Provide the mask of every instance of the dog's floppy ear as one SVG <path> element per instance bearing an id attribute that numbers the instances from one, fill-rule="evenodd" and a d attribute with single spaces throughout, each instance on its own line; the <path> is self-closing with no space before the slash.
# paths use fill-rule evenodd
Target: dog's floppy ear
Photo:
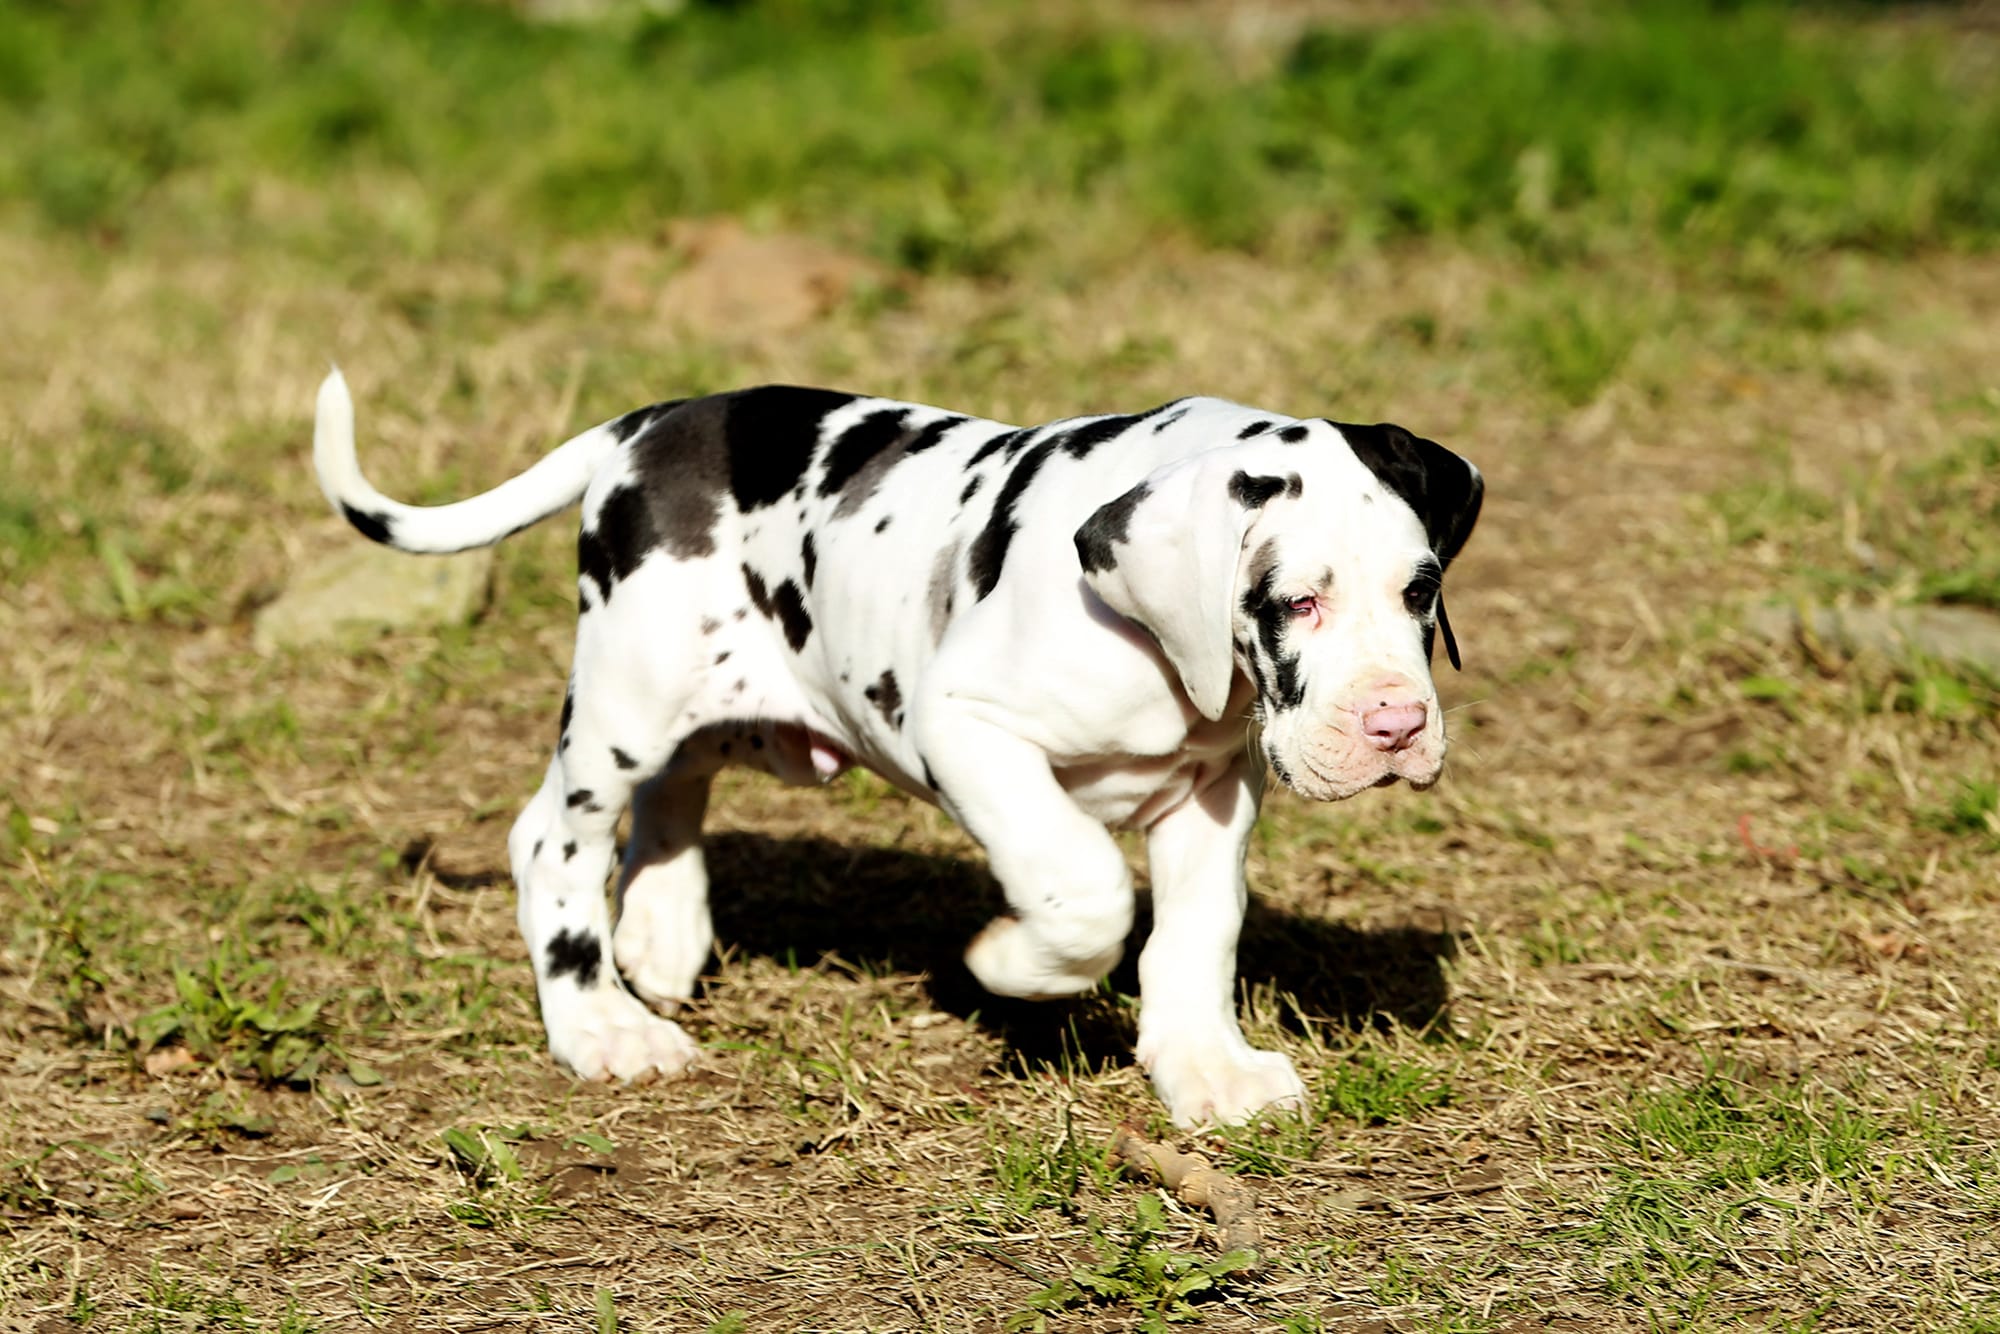
<path id="1" fill-rule="evenodd" d="M 1427 539 L 1443 568 L 1448 567 L 1472 534 L 1483 500 L 1483 478 L 1471 463 L 1446 448 L 1392 424 L 1363 425 L 1335 423 L 1357 457 L 1385 487 L 1406 501 L 1425 527 Z M 1440 594 L 1437 604 L 1437 617 L 1452 667 L 1461 670 L 1461 658 Z"/>
<path id="2" fill-rule="evenodd" d="M 1424 524 L 1428 540 L 1441 565 L 1447 567 L 1467 541 L 1476 523 L 1483 499 L 1483 480 L 1474 465 L 1444 447 L 1393 424 L 1360 425 L 1333 422 L 1357 457 L 1384 486 L 1405 501 Z"/>
<path id="3" fill-rule="evenodd" d="M 1237 571 L 1246 532 L 1269 493 L 1230 483 L 1241 463 L 1211 454 L 1169 464 L 1097 510 L 1077 531 L 1074 538 L 1086 584 L 1113 610 L 1144 628 L 1159 644 L 1197 710 L 1209 720 L 1220 719 L 1226 707 L 1233 673 L 1232 616 Z"/>

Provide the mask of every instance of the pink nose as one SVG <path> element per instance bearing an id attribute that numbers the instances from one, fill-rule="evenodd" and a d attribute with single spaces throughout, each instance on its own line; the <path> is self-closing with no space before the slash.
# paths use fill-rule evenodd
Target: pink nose
<path id="1" fill-rule="evenodd" d="M 1394 752 L 1408 748 L 1424 728 L 1427 718 L 1426 705 L 1419 703 L 1385 704 L 1362 712 L 1361 720 L 1363 733 L 1371 746 L 1381 751 Z"/>

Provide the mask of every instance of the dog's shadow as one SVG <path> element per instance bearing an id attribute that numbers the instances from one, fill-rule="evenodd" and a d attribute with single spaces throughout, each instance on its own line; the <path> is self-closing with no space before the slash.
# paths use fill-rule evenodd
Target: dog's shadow
<path id="1" fill-rule="evenodd" d="M 727 949 L 809 965 L 829 955 L 871 973 L 922 972 L 934 1008 L 976 1021 L 1003 1040 L 1026 1067 L 1079 1062 L 1089 1068 L 1129 1060 L 1134 1036 L 1130 1010 L 1099 997 L 1033 1003 L 998 997 L 980 987 L 962 962 L 964 946 L 1005 905 L 1000 890 L 984 866 L 959 859 L 813 838 L 779 838 L 735 831 L 705 839 L 717 939 Z M 1352 1030 L 1394 1022 L 1421 1029 L 1439 1019 L 1449 1002 L 1443 966 L 1456 950 L 1452 933 L 1414 925 L 1363 930 L 1261 904 L 1253 894 L 1238 951 L 1239 977 L 1249 984 L 1270 983 L 1298 1004 L 1280 1015 L 1288 1025 L 1328 1024 Z M 1110 979 L 1116 993 L 1138 994 L 1136 955 L 1150 926 L 1148 900 L 1141 894 L 1139 916 L 1126 956 Z"/>

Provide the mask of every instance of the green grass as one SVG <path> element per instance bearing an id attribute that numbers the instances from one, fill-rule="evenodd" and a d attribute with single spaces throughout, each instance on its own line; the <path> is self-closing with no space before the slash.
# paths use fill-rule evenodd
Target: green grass
<path id="1" fill-rule="evenodd" d="M 910 269 L 991 273 L 1088 217 L 1232 248 L 1485 233 L 1556 261 L 1647 240 L 1678 249 L 1739 246 L 1763 253 L 1989 242 L 2000 222 L 2000 86 L 1952 68 L 1936 40 L 1791 22 L 1780 6 L 1657 1 L 1622 7 L 1558 6 L 1547 23 L 1486 21 L 1472 11 L 1379 28 L 1308 27 L 1246 73 L 1208 44 L 1145 28 L 949 21 L 947 7 L 922 1 L 787 0 L 690 5 L 666 17 L 584 27 L 536 25 L 506 6 L 463 2 L 273 8 L 230 4 L 35 6 L 13 1 L 0 14 L 0 193 L 21 200 L 45 226 L 117 240 L 154 232 L 226 247 L 264 216 L 275 236 L 331 254 L 382 232 L 419 251 L 448 249 L 500 218 L 565 233 L 645 226 L 666 215 L 730 211 L 834 228 Z M 1627 333 L 1557 324 L 1540 332 L 1575 392 L 1617 356 Z M 315 187 L 316 205 L 270 222 L 262 192 L 276 179 Z M 353 187 L 361 176 L 399 181 L 401 202 L 367 205 Z"/>

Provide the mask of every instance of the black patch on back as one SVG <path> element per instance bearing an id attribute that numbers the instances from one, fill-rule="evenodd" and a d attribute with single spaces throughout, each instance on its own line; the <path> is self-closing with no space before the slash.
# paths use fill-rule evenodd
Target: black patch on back
<path id="1" fill-rule="evenodd" d="M 1240 469 L 1232 475 L 1228 484 L 1229 493 L 1244 509 L 1259 509 L 1280 493 L 1295 498 L 1302 493 L 1302 480 L 1296 472 L 1284 476 L 1254 475 Z"/>
<path id="2" fill-rule="evenodd" d="M 1019 526 L 1014 517 L 1015 506 L 1042 466 L 1059 446 L 1059 439 L 1043 442 L 1028 450 L 1015 465 L 1002 488 L 988 522 L 972 544 L 968 570 L 980 601 L 992 592 L 1000 577 L 1008 549 Z"/>
<path id="3" fill-rule="evenodd" d="M 960 497 L 960 506 L 962 507 L 969 503 L 973 496 L 980 490 L 985 477 L 981 474 L 972 477 L 963 490 Z"/>
<path id="4" fill-rule="evenodd" d="M 1238 434 L 1237 439 L 1241 440 L 1246 439 L 1268 429 L 1273 423 L 1268 420 L 1258 420 L 1243 428 Z"/>
<path id="5" fill-rule="evenodd" d="M 902 721 L 900 688 L 893 670 L 886 668 L 877 681 L 864 688 L 864 696 L 874 704 L 883 717 L 892 727 L 900 729 Z"/>
<path id="6" fill-rule="evenodd" d="M 1076 532 L 1074 540 L 1082 568 L 1087 574 L 1113 569 L 1118 562 L 1113 547 L 1128 541 L 1131 515 L 1149 493 L 1147 483 L 1141 482 L 1122 495 L 1100 507 Z"/>
<path id="7" fill-rule="evenodd" d="M 827 497 L 839 491 L 876 455 L 902 438 L 904 422 L 908 414 L 906 409 L 885 409 L 868 415 L 842 433 L 828 449 L 824 473 L 817 489 L 820 497 Z"/>
<path id="8" fill-rule="evenodd" d="M 817 559 L 813 533 L 807 532 L 803 537 L 801 545 L 801 556 L 805 586 L 809 590 L 813 585 L 816 571 Z"/>
<path id="9" fill-rule="evenodd" d="M 1297 443 L 1305 439 L 1309 432 L 1309 428 L 1301 423 L 1288 426 L 1277 433 L 1280 440 L 1286 443 Z"/>
<path id="10" fill-rule="evenodd" d="M 612 747 L 610 752 L 614 762 L 619 769 L 628 771 L 634 769 L 638 766 L 638 761 L 620 748 Z"/>
<path id="11" fill-rule="evenodd" d="M 1025 439 L 1031 432 L 1026 429 L 1016 429 L 996 436 L 984 442 L 965 463 L 967 471 L 977 466 L 993 454 L 1002 450 L 1010 450 L 1020 441 Z"/>
<path id="12" fill-rule="evenodd" d="M 812 631 L 813 623 L 805 607 L 801 591 L 794 581 L 787 579 L 778 586 L 771 598 L 787 642 L 795 653 L 802 650 Z"/>
<path id="13" fill-rule="evenodd" d="M 578 988 L 588 990 L 596 984 L 602 958 L 602 947 L 596 936 L 587 932 L 574 932 L 566 928 L 553 935 L 548 944 L 545 955 L 548 980 L 574 975 Z"/>
<path id="14" fill-rule="evenodd" d="M 688 400 L 671 400 L 639 408 L 622 415 L 608 424 L 607 428 L 619 443 L 623 444 L 649 425 L 654 419 L 683 404 Z"/>
<path id="15" fill-rule="evenodd" d="M 348 503 L 342 502 L 341 511 L 350 524 L 365 537 L 374 542 L 386 545 L 393 545 L 388 514 L 381 512 L 372 513 L 363 511 Z"/>
<path id="16" fill-rule="evenodd" d="M 920 453 L 937 445 L 945 434 L 968 419 L 961 416 L 949 416 L 932 421 L 912 436 L 904 447 L 904 454 Z"/>
<path id="17" fill-rule="evenodd" d="M 1181 407 L 1177 410 L 1166 414 L 1154 422 L 1153 433 L 1157 434 L 1161 433 L 1178 422 L 1186 416 L 1190 410 L 1188 407 Z"/>
<path id="18" fill-rule="evenodd" d="M 776 503 L 801 483 L 812 459 L 821 421 L 831 412 L 854 399 L 851 394 L 785 385 L 772 385 L 738 392 L 727 397 L 723 431 L 727 447 L 729 488 L 741 512 L 748 512 Z"/>
<path id="19" fill-rule="evenodd" d="M 1408 504 L 1424 525 L 1428 539 L 1442 566 L 1447 568 L 1469 536 L 1477 520 L 1483 497 L 1483 483 L 1465 461 L 1441 446 L 1393 424 L 1359 425 L 1334 422 L 1354 453 L 1383 486 Z"/>

